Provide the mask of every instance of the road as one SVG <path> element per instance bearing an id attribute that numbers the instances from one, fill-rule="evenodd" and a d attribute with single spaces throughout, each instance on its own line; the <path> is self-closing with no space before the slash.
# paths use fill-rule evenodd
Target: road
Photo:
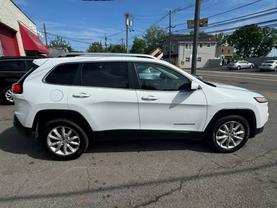
<path id="1" fill-rule="evenodd" d="M 40 142 L 31 139 L 18 134 L 12 126 L 12 118 L 13 106 L 0 106 L 0 207 L 27 207 L 109 207 L 113 208 L 138 207 L 172 207 L 176 208 L 191 207 L 273 207 L 277 207 L 277 94 L 277 75 L 259 75 L 248 73 L 210 72 L 199 71 L 199 75 L 208 80 L 241 86 L 260 92 L 269 98 L 270 104 L 270 118 L 264 132 L 248 142 L 246 146 L 236 153 L 228 154 L 213 153 L 204 143 L 200 142 L 177 140 L 170 138 L 166 140 L 160 140 L 156 137 L 151 140 L 136 140 L 132 138 L 128 141 L 119 141 L 99 142 L 91 146 L 87 152 L 77 160 L 64 162 L 53 160 L 44 150 Z"/>

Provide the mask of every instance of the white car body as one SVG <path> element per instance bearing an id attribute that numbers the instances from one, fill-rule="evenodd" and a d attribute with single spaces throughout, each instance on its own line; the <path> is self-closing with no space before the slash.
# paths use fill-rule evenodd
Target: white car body
<path id="1" fill-rule="evenodd" d="M 259 66 L 260 71 L 261 70 L 268 70 L 275 71 L 276 73 L 277 69 L 277 60 L 268 60 L 264 62 Z"/>
<path id="2" fill-rule="evenodd" d="M 34 63 L 40 66 L 28 76 L 23 83 L 23 94 L 14 94 L 16 110 L 15 115 L 24 128 L 33 128 L 36 115 L 41 111 L 46 110 L 69 110 L 76 111 L 84 117 L 94 131 L 119 130 L 165 130 L 195 132 L 204 132 L 209 123 L 216 114 L 222 110 L 237 110 L 241 109 L 253 112 L 255 116 L 255 128 L 262 128 L 268 120 L 268 103 L 258 103 L 254 98 L 263 96 L 258 93 L 241 88 L 222 84 L 215 84 L 216 87 L 209 85 L 171 64 L 167 62 L 155 59 L 148 58 L 126 57 L 72 57 L 70 58 L 57 58 L 37 60 Z M 100 62 L 111 62 L 118 61 L 152 63 L 162 65 L 174 70 L 186 77 L 198 88 L 192 91 L 161 91 L 134 89 L 121 89 L 97 87 L 73 86 L 49 84 L 44 81 L 44 79 L 54 66 L 65 63 L 71 63 Z"/>

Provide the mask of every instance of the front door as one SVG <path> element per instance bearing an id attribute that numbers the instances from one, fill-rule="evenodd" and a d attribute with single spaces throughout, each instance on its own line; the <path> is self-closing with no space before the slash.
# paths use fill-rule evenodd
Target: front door
<path id="1" fill-rule="evenodd" d="M 183 75 L 170 68 L 157 64 L 136 62 L 134 66 L 139 81 L 140 89 L 137 90 L 139 105 L 140 125 L 142 130 L 168 130 L 191 131 L 202 131 L 206 117 L 206 101 L 204 93 L 201 89 L 194 91 L 190 90 L 190 80 Z"/>

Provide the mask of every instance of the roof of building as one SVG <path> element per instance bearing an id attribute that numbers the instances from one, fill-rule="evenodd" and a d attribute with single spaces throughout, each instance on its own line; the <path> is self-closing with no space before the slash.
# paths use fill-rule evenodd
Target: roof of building
<path id="1" fill-rule="evenodd" d="M 191 35 L 176 34 L 173 34 L 172 36 L 172 40 L 179 41 L 193 42 L 193 35 L 189 34 Z M 207 34 L 200 33 L 198 37 L 198 41 L 201 42 L 216 42 L 216 40 L 215 36 Z"/>

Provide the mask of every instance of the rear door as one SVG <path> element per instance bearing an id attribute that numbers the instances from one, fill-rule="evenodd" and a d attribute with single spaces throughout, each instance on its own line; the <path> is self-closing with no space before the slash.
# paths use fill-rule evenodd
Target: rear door
<path id="1" fill-rule="evenodd" d="M 132 89 L 132 83 L 130 82 L 129 67 L 129 62 L 93 62 L 91 63 L 86 63 L 82 64 L 81 73 L 81 81 L 80 86 L 72 86 L 68 99 L 68 105 L 70 109 L 74 109 L 87 117 L 94 131 L 132 129 L 139 129 L 138 103 L 135 89 Z"/>

